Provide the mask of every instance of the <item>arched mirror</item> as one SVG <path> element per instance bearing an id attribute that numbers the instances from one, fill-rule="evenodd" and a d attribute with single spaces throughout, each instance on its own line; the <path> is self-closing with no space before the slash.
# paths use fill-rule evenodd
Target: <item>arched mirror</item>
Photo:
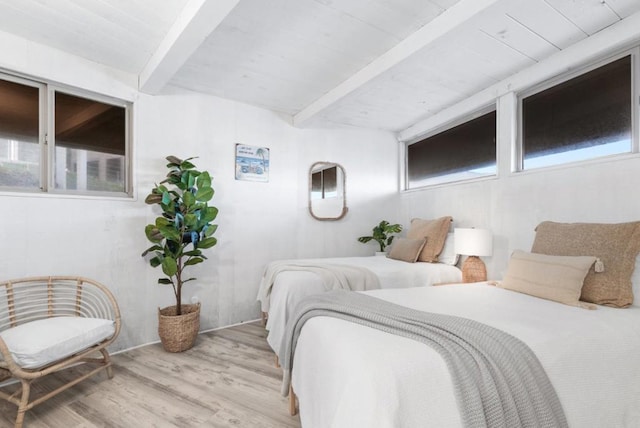
<path id="1" fill-rule="evenodd" d="M 346 179 L 344 170 L 342 166 L 336 163 L 328 162 L 316 162 L 311 166 L 309 174 L 309 209 L 311 216 L 318 220 L 338 220 L 344 217 L 348 210 L 346 203 Z"/>

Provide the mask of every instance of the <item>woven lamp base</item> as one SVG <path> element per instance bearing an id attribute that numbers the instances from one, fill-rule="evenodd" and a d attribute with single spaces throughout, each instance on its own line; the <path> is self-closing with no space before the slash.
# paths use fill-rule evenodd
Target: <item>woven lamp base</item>
<path id="1" fill-rule="evenodd" d="M 176 305 L 159 309 L 159 314 L 158 333 L 164 349 L 169 352 L 182 352 L 191 348 L 195 343 L 199 331 L 200 323 L 200 303 L 194 305 L 186 304 L 181 305 L 182 315 L 176 316 Z"/>
<path id="2" fill-rule="evenodd" d="M 476 282 L 487 281 L 487 276 L 486 267 L 483 261 L 479 257 L 475 256 L 469 256 L 465 261 L 462 266 L 462 275 L 464 283 Z"/>

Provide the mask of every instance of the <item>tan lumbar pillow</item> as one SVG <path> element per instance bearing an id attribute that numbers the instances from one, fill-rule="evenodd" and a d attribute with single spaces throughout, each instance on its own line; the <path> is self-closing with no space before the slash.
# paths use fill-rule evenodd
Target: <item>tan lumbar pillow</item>
<path id="1" fill-rule="evenodd" d="M 411 263 L 415 263 L 427 240 L 425 239 L 396 238 L 390 251 L 388 257 L 394 259 Z"/>
<path id="2" fill-rule="evenodd" d="M 446 216 L 432 220 L 427 220 L 416 218 L 411 220 L 410 228 L 407 234 L 407 238 L 412 239 L 426 239 L 426 243 L 423 248 L 418 258 L 418 261 L 427 262 L 439 262 L 438 257 L 443 250 L 444 244 L 450 228 L 452 220 L 451 216 Z"/>
<path id="3" fill-rule="evenodd" d="M 591 267 L 597 261 L 595 256 L 557 256 L 529 253 L 517 250 L 512 253 L 504 279 L 497 284 L 503 288 L 519 292 L 573 306 L 582 306 L 579 301 L 584 280 Z"/>

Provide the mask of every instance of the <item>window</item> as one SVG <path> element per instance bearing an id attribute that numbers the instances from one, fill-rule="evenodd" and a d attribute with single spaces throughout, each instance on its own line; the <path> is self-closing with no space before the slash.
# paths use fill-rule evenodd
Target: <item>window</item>
<path id="1" fill-rule="evenodd" d="M 90 194 L 130 194 L 129 151 L 129 119 L 131 107 L 129 103 L 105 97 L 89 95 L 11 76 L 0 75 L 0 188 L 5 190 L 42 191 Z"/>
<path id="2" fill-rule="evenodd" d="M 407 190 L 429 185 L 477 178 L 496 174 L 496 110 L 492 111 L 414 143 L 408 145 L 406 150 Z"/>
<path id="3" fill-rule="evenodd" d="M 521 98 L 521 139 L 522 143 L 520 169 L 529 169 L 562 164 L 610 155 L 630 152 L 632 148 L 632 55 L 627 55 L 621 58 L 541 91 Z"/>
<path id="4" fill-rule="evenodd" d="M 20 79 L 0 80 L 0 185 L 5 186 L 29 189 L 37 189 L 40 185 L 40 162 L 41 156 L 39 119 L 40 115 L 40 97 L 41 87 L 36 84 L 30 85 Z"/>

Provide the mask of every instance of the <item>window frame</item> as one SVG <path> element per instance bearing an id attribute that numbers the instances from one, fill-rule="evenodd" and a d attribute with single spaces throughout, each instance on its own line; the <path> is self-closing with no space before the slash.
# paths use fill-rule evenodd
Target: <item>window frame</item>
<path id="1" fill-rule="evenodd" d="M 538 84 L 517 93 L 517 111 L 516 115 L 517 131 L 515 149 L 511 169 L 512 173 L 518 174 L 555 169 L 559 169 L 579 165 L 602 162 L 636 154 L 640 151 L 640 141 L 638 135 L 639 112 L 638 105 L 640 98 L 638 79 L 638 74 L 640 70 L 640 45 L 616 52 L 605 57 L 601 57 L 568 72 L 557 75 Z M 631 92 L 630 96 L 631 106 L 631 146 L 628 152 L 617 153 L 544 166 L 524 168 L 524 142 L 523 129 L 524 125 L 523 110 L 523 99 L 557 86 L 621 59 L 630 55 L 631 73 Z"/>
<path id="2" fill-rule="evenodd" d="M 133 176 L 132 145 L 133 103 L 125 100 L 96 93 L 91 91 L 17 74 L 0 69 L 0 79 L 39 89 L 39 118 L 38 143 L 40 150 L 40 184 L 38 188 L 13 187 L 0 184 L 0 194 L 11 195 L 19 194 L 40 195 L 51 195 L 92 198 L 133 198 Z M 56 189 L 54 180 L 55 162 L 55 92 L 60 92 L 66 94 L 102 103 L 124 108 L 125 114 L 124 192 L 97 191 L 66 189 Z"/>
<path id="3" fill-rule="evenodd" d="M 402 181 L 402 192 L 412 192 L 432 188 L 457 184 L 488 180 L 497 178 L 499 174 L 499 124 L 500 118 L 499 103 L 494 99 L 491 103 L 483 106 L 470 112 L 445 122 L 433 128 L 429 131 L 412 138 L 404 142 L 402 146 L 403 156 L 402 169 L 401 173 Z M 440 177 L 445 177 L 451 174 L 446 174 L 428 179 L 428 183 L 418 187 L 409 188 L 409 146 L 413 144 L 447 131 L 460 125 L 462 125 L 494 111 L 496 112 L 495 132 L 495 144 L 496 162 L 495 173 L 488 174 L 470 178 L 444 180 Z"/>
<path id="4" fill-rule="evenodd" d="M 39 164 L 39 171 L 40 175 L 38 188 L 0 185 L 0 191 L 4 192 L 19 193 L 39 193 L 43 191 L 43 181 L 47 173 L 46 164 L 47 154 L 46 147 L 43 143 L 46 138 L 46 130 L 44 125 L 46 122 L 46 102 L 47 92 L 45 83 L 0 71 L 0 80 L 4 80 L 10 82 L 38 89 L 38 128 Z"/>

